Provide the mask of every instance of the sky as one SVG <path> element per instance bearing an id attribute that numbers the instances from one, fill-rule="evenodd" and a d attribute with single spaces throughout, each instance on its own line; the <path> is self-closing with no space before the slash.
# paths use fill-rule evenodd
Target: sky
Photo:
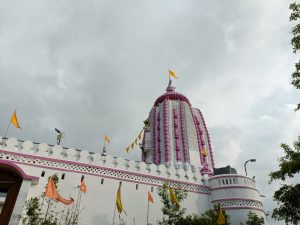
<path id="1" fill-rule="evenodd" d="M 259 190 L 266 196 L 263 200 L 265 211 L 271 211 L 277 205 L 272 200 L 272 194 L 280 186 L 279 181 L 269 185 L 268 173 L 278 168 L 278 159 L 283 153 L 280 147 L 280 143 L 292 144 L 300 133 L 300 121 L 299 112 L 294 111 L 295 105 L 299 100 L 299 92 L 292 87 L 290 75 L 298 56 L 292 53 L 288 5 L 292 2 L 287 0 L 216 1 L 194 0 L 187 1 L 179 0 L 145 0 L 135 1 L 129 0 L 119 1 L 113 0 L 59 1 L 55 0 L 35 1 L 10 1 L 0 0 L 0 135 L 4 136 L 11 115 L 16 108 L 22 130 L 10 128 L 7 136 L 25 140 L 55 144 L 56 136 L 55 127 L 67 133 L 61 145 L 100 153 L 103 146 L 103 137 L 105 133 L 111 138 L 111 143 L 108 147 L 109 154 L 139 160 L 141 154 L 137 148 L 128 155 L 123 151 L 137 136 L 156 98 L 165 92 L 168 81 L 167 70 L 172 69 L 179 77 L 174 83 L 177 91 L 187 96 L 194 107 L 200 108 L 204 115 L 212 141 L 215 160 L 218 167 L 229 165 L 236 168 L 240 174 L 244 174 L 243 162 L 251 158 L 256 158 L 257 162 L 247 164 L 248 176 L 255 176 Z M 269 223 L 273 225 L 282 225 L 282 222 L 274 222 L 269 216 Z"/>

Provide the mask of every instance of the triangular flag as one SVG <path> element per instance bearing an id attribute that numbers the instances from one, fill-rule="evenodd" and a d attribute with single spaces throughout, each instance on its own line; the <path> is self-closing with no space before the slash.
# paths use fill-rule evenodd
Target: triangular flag
<path id="1" fill-rule="evenodd" d="M 105 133 L 104 141 L 110 144 L 110 139 Z"/>
<path id="2" fill-rule="evenodd" d="M 154 198 L 150 192 L 148 190 L 148 201 L 152 203 L 154 203 Z"/>
<path id="3" fill-rule="evenodd" d="M 136 138 L 134 142 L 135 142 L 135 145 L 137 145 L 138 138 Z"/>
<path id="4" fill-rule="evenodd" d="M 178 200 L 174 191 L 171 187 L 169 187 L 169 191 L 172 202 L 175 204 L 177 211 L 180 207 Z"/>
<path id="5" fill-rule="evenodd" d="M 142 137 L 142 134 L 143 130 L 139 133 L 138 138 L 140 141 Z"/>
<path id="6" fill-rule="evenodd" d="M 85 178 L 83 178 L 80 185 L 80 191 L 86 193 L 87 187 L 86 189 L 86 185 L 84 179 Z"/>
<path id="7" fill-rule="evenodd" d="M 172 71 L 169 69 L 168 72 L 169 72 L 169 76 L 173 76 L 172 77 L 177 79 L 178 78 L 176 74 Z"/>
<path id="8" fill-rule="evenodd" d="M 56 188 L 52 178 L 52 176 L 50 176 L 48 180 L 48 182 L 45 192 L 45 196 L 49 198 L 56 199 L 57 199 L 59 195 L 58 194 L 56 190 Z"/>
<path id="9" fill-rule="evenodd" d="M 119 187 L 117 192 L 116 201 L 117 211 L 118 209 L 119 214 L 121 214 L 123 210 L 123 207 L 121 197 L 121 183 L 120 181 Z"/>
<path id="10" fill-rule="evenodd" d="M 134 147 L 134 141 L 131 145 L 132 150 Z"/>
<path id="11" fill-rule="evenodd" d="M 221 225 L 225 224 L 226 220 L 222 210 L 220 206 L 218 208 L 218 215 L 216 223 L 219 225 Z"/>
<path id="12" fill-rule="evenodd" d="M 207 155 L 206 149 L 204 148 L 202 148 L 201 153 L 203 157 L 206 157 Z"/>
<path id="13" fill-rule="evenodd" d="M 125 148 L 125 150 L 128 154 L 129 150 L 130 146 L 129 146 Z"/>
<path id="14" fill-rule="evenodd" d="M 18 122 L 17 115 L 16 114 L 16 110 L 15 110 L 11 118 L 11 123 L 17 128 L 21 128 Z"/>
<path id="15" fill-rule="evenodd" d="M 59 195 L 56 189 L 55 185 L 53 181 L 52 176 L 50 176 L 48 182 L 45 192 L 45 196 L 49 198 L 53 199 L 62 203 L 66 205 L 69 205 L 73 203 L 74 201 L 74 199 L 73 198 L 67 199 L 64 198 Z"/>

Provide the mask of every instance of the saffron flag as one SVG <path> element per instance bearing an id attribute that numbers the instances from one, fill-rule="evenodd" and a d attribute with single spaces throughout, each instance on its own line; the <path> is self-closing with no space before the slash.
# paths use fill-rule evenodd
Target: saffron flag
<path id="1" fill-rule="evenodd" d="M 225 224 L 226 220 L 222 210 L 220 206 L 219 205 L 218 211 L 218 215 L 216 223 L 219 225 L 221 225 Z"/>
<path id="2" fill-rule="evenodd" d="M 203 157 L 206 157 L 207 155 L 206 149 L 204 148 L 202 148 L 201 153 Z"/>
<path id="3" fill-rule="evenodd" d="M 80 185 L 80 191 L 86 193 L 87 187 L 86 189 L 86 185 L 84 179 L 85 178 L 83 178 Z"/>
<path id="4" fill-rule="evenodd" d="M 57 191 L 54 183 L 52 177 L 50 177 L 48 181 L 48 182 L 45 192 L 45 196 L 49 198 L 53 199 L 62 203 L 66 205 L 69 205 L 73 203 L 74 201 L 74 199 L 73 198 L 67 199 L 64 198 L 59 195 Z"/>
<path id="5" fill-rule="evenodd" d="M 125 148 L 125 150 L 128 154 L 129 150 L 130 146 L 129 146 Z"/>
<path id="6" fill-rule="evenodd" d="M 55 185 L 53 181 L 52 176 L 50 176 L 45 192 L 45 196 L 52 199 L 57 199 L 58 197 L 58 193 L 57 193 Z"/>
<path id="7" fill-rule="evenodd" d="M 138 138 L 136 138 L 134 142 L 135 142 L 136 146 L 137 144 Z"/>
<path id="8" fill-rule="evenodd" d="M 121 183 L 120 181 L 119 187 L 117 192 L 116 201 L 117 211 L 118 209 L 119 214 L 121 214 L 123 210 L 123 207 L 121 197 Z"/>
<path id="9" fill-rule="evenodd" d="M 169 186 L 169 191 L 172 202 L 175 204 L 177 210 L 178 210 L 180 206 L 174 190 L 170 187 Z"/>
<path id="10" fill-rule="evenodd" d="M 140 141 L 141 139 L 141 138 L 143 130 L 139 133 L 138 138 Z"/>
<path id="11" fill-rule="evenodd" d="M 110 138 L 106 135 L 105 134 L 104 141 L 110 144 Z"/>
<path id="12" fill-rule="evenodd" d="M 177 76 L 173 71 L 169 70 L 168 69 L 169 75 L 169 76 L 173 76 L 172 77 L 177 79 L 178 77 Z"/>
<path id="13" fill-rule="evenodd" d="M 11 118 L 11 123 L 17 128 L 21 128 L 18 121 L 16 113 L 16 110 L 15 110 Z"/>
<path id="14" fill-rule="evenodd" d="M 152 203 L 154 203 L 154 198 L 150 192 L 148 190 L 148 201 Z"/>
<path id="15" fill-rule="evenodd" d="M 134 141 L 131 145 L 132 150 L 134 147 Z"/>

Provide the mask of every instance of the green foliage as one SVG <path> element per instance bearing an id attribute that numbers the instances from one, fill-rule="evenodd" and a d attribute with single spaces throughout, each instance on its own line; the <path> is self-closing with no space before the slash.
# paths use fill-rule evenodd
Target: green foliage
<path id="1" fill-rule="evenodd" d="M 277 220 L 284 220 L 286 224 L 290 223 L 294 225 L 299 224 L 300 220 L 300 184 L 290 185 L 284 184 L 274 193 L 273 198 L 278 203 L 279 207 L 273 210 L 272 217 Z M 279 159 L 279 170 L 274 172 L 269 173 L 271 180 L 282 180 L 284 181 L 287 177 L 292 178 L 300 172 L 300 135 L 297 141 L 294 142 L 293 147 L 294 145 L 294 150 L 289 146 L 285 144 L 280 144 L 286 154 Z"/>
<path id="2" fill-rule="evenodd" d="M 175 225 L 217 225 L 216 220 L 217 222 L 218 212 L 217 208 L 216 206 L 214 210 L 210 209 L 200 215 L 192 214 L 194 215 L 189 215 L 183 218 L 180 218 L 177 224 L 176 222 Z M 230 219 L 228 215 L 223 210 L 224 217 L 225 215 L 226 223 L 223 225 L 230 225 Z"/>
<path id="3" fill-rule="evenodd" d="M 250 211 L 248 214 L 248 218 L 246 222 L 246 225 L 262 225 L 266 224 L 264 222 L 264 218 L 262 217 L 258 217 L 256 213 Z M 240 224 L 243 225 L 243 223 Z"/>
<path id="4" fill-rule="evenodd" d="M 26 201 L 25 206 L 26 212 L 26 216 L 22 219 L 22 223 L 25 225 L 36 225 L 40 223 L 40 215 L 39 208 L 40 210 L 39 198 L 38 200 L 37 196 Z"/>
<path id="5" fill-rule="evenodd" d="M 291 43 L 293 47 L 293 52 L 296 53 L 300 48 L 300 24 L 297 24 L 292 28 L 291 33 L 293 36 L 291 40 Z M 292 80 L 291 84 L 297 89 L 300 89 L 300 61 L 298 61 L 295 65 L 295 69 L 296 69 L 292 74 Z M 298 22 L 298 20 L 300 17 L 300 4 L 295 2 L 291 4 L 290 5 L 291 14 L 290 17 L 290 21 L 294 22 Z M 300 103 L 298 103 L 296 110 L 299 110 L 300 108 Z"/>
<path id="6" fill-rule="evenodd" d="M 161 209 L 163 214 L 163 216 L 162 220 L 157 222 L 160 225 L 171 225 L 176 224 L 179 220 L 179 219 L 183 217 L 186 211 L 186 209 L 181 207 L 177 210 L 176 206 L 172 202 L 169 194 L 168 185 L 167 183 L 164 183 L 162 188 L 158 188 L 158 194 L 160 197 L 163 205 Z M 174 190 L 179 204 L 184 200 L 186 199 L 187 195 L 186 191 L 178 190 Z"/>

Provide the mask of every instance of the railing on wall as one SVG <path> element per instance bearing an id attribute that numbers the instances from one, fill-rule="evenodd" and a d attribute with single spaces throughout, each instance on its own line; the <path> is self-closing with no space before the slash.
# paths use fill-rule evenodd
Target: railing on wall
<path id="1" fill-rule="evenodd" d="M 256 188 L 255 181 L 255 180 L 245 176 L 230 174 L 226 174 L 228 175 L 222 175 L 213 177 L 209 179 L 211 188 L 216 188 L 230 186 L 245 186 L 253 188 Z"/>

